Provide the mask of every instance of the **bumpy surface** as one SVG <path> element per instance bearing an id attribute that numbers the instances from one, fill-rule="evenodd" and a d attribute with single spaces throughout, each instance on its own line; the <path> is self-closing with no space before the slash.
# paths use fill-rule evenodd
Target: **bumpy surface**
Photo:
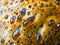
<path id="1" fill-rule="evenodd" d="M 60 45 L 60 0 L 1 0 L 0 7 L 0 45 Z"/>

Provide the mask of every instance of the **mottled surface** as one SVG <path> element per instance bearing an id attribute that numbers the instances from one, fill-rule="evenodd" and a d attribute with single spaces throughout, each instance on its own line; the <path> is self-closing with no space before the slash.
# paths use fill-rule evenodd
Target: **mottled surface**
<path id="1" fill-rule="evenodd" d="M 2 44 L 3 45 L 60 45 L 60 0 L 1 0 L 0 3 L 0 45 Z"/>

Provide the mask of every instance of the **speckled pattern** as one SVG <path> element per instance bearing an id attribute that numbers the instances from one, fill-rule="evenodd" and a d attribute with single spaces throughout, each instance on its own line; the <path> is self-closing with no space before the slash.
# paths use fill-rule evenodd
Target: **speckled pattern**
<path id="1" fill-rule="evenodd" d="M 0 6 L 0 45 L 60 45 L 60 0 L 2 0 Z"/>

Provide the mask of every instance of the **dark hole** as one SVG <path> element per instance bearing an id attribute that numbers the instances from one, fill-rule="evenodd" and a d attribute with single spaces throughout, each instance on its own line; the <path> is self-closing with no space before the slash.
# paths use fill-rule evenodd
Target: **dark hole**
<path id="1" fill-rule="evenodd" d="M 57 43 L 57 45 L 60 45 L 60 43 Z"/>

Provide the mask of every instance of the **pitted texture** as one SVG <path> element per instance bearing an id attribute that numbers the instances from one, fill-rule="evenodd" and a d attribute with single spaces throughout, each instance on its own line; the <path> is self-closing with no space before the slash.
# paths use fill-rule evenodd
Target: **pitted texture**
<path id="1" fill-rule="evenodd" d="M 1 3 L 0 8 L 1 6 L 0 12 L 0 16 L 1 14 L 0 19 L 0 33 L 1 31 L 0 36 L 0 43 L 3 45 L 60 45 L 60 35 L 59 37 L 60 33 L 60 1 L 58 0 L 5 0 Z"/>

